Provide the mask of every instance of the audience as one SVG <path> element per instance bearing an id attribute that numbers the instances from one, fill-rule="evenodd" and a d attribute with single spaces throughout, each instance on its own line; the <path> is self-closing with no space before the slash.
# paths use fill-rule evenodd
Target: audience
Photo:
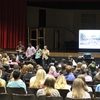
<path id="1" fill-rule="evenodd" d="M 55 84 L 56 80 L 53 76 L 48 76 L 50 77 L 47 77 L 44 83 L 44 87 L 43 88 L 38 90 L 37 93 L 37 97 L 40 96 L 44 96 L 42 95 L 55 97 L 60 97 L 60 94 L 58 90 L 56 89 L 54 89 Z"/>
<path id="2" fill-rule="evenodd" d="M 22 61 L 18 62 L 16 62 L 16 56 L 13 54 L 9 57 L 5 52 L 2 58 L 2 54 L 0 54 L 0 86 L 4 87 L 6 93 L 6 84 L 7 82 L 7 87 L 23 87 L 27 94 L 25 79 L 29 81 L 27 88 L 28 86 L 31 88 L 35 88 L 39 89 L 37 92 L 37 96 L 41 96 L 43 95 L 47 96 L 60 97 L 60 94 L 57 89 L 65 89 L 70 91 L 66 96 L 70 98 L 90 98 L 90 96 L 88 92 L 94 92 L 91 87 L 88 86 L 87 82 L 91 82 L 100 81 L 100 71 L 99 69 L 96 75 L 97 68 L 95 62 L 92 61 L 87 68 L 87 64 L 85 61 L 79 62 L 78 61 L 77 65 L 73 62 L 76 60 L 73 60 L 72 56 L 69 56 L 68 60 L 62 58 L 60 63 L 54 58 L 51 59 L 50 64 L 45 61 L 46 66 L 41 66 L 35 63 L 35 59 L 33 59 L 33 58 L 29 60 L 27 59 L 23 59 Z M 95 88 L 94 86 L 95 91 L 100 92 L 100 84 L 99 84 L 95 86 L 97 87 Z M 13 67 L 13 69 L 9 71 L 7 71 L 4 67 L 4 65 L 7 65 L 9 69 Z M 70 81 L 74 82 L 73 83 L 71 86 L 66 83 Z M 94 81 L 92 79 L 93 77 Z M 13 65 L 15 66 L 10 66 Z M 49 57 L 48 55 L 47 57 Z M 47 60 L 46 58 L 45 60 Z M 42 56 L 43 58 L 43 55 Z"/>
<path id="3" fill-rule="evenodd" d="M 72 90 L 73 91 L 68 92 L 67 97 L 72 98 L 78 99 L 85 98 L 91 98 L 89 93 L 85 91 L 85 88 L 83 80 L 79 78 L 77 78 L 73 81 Z"/>

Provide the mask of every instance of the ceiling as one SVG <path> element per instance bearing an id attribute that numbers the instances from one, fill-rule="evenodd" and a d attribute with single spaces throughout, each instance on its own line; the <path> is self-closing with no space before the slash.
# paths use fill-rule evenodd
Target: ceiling
<path id="1" fill-rule="evenodd" d="M 58 0 L 55 0 L 55 2 L 40 2 L 41 1 L 37 0 L 38 2 L 35 2 L 35 0 L 28 0 L 27 4 L 28 6 L 41 7 L 51 8 L 58 9 L 78 9 L 76 10 L 84 9 L 82 10 L 86 9 L 89 10 L 87 9 L 92 10 L 99 10 L 100 8 L 100 0 L 98 1 L 99 0 L 95 0 L 95 3 L 94 0 L 85 0 L 87 1 L 83 0 L 84 1 L 80 0 L 65 0 L 68 2 L 63 2 L 60 0 L 58 1 L 60 2 L 56 2 Z M 45 1 L 47 0 L 43 0 Z M 52 1 L 54 0 L 50 0 Z"/>

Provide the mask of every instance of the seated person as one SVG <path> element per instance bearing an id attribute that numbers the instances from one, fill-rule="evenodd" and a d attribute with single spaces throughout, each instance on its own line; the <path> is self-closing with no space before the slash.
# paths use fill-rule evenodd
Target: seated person
<path id="1" fill-rule="evenodd" d="M 81 72 L 85 77 L 85 81 L 88 82 L 93 81 L 92 78 L 93 77 L 89 75 L 89 70 L 83 66 L 81 68 Z"/>
<path id="2" fill-rule="evenodd" d="M 75 77 L 77 77 L 81 72 L 82 63 L 80 62 L 78 62 L 76 67 L 73 73 L 74 73 Z"/>
<path id="3" fill-rule="evenodd" d="M 58 77 L 60 75 L 56 70 L 55 66 L 50 66 L 48 74 L 55 76 L 53 77 Z"/>
<path id="4" fill-rule="evenodd" d="M 14 80 L 8 82 L 7 87 L 19 87 L 24 88 L 24 89 L 27 93 L 26 89 L 26 85 L 20 78 L 20 72 L 17 70 L 15 70 L 12 74 L 12 75 L 14 79 Z"/>
<path id="5" fill-rule="evenodd" d="M 100 68 L 97 73 L 94 77 L 94 81 L 100 81 Z"/>
<path id="6" fill-rule="evenodd" d="M 96 74 L 97 73 L 96 62 L 92 61 L 88 66 L 89 70 L 90 68 L 90 72 L 91 74 L 93 78 Z"/>
<path id="7" fill-rule="evenodd" d="M 46 73 L 44 69 L 38 69 L 35 77 L 34 75 L 30 80 L 30 83 L 29 84 L 31 88 L 42 88 L 46 77 Z"/>
<path id="8" fill-rule="evenodd" d="M 18 67 L 18 62 L 16 61 L 16 57 L 13 57 L 11 63 L 10 61 L 10 65 L 17 65 Z"/>
<path id="9" fill-rule="evenodd" d="M 68 65 L 66 67 L 66 74 L 62 74 L 65 76 L 66 80 L 71 81 L 73 81 L 75 78 L 74 74 L 72 72 L 72 66 Z"/>
<path id="10" fill-rule="evenodd" d="M 73 82 L 73 86 L 72 84 L 73 88 L 72 86 L 72 91 L 68 92 L 67 97 L 70 98 L 80 99 L 83 98 L 91 98 L 89 93 L 85 91 L 84 83 L 82 79 L 78 78 L 76 78 Z"/>
<path id="11" fill-rule="evenodd" d="M 81 78 L 84 82 L 85 90 L 88 92 L 93 92 L 91 87 L 90 87 L 86 84 L 85 77 L 85 76 L 81 74 L 77 76 L 77 78 Z"/>
<path id="12" fill-rule="evenodd" d="M 53 76 L 48 76 L 50 77 L 47 77 L 44 83 L 44 87 L 43 88 L 38 90 L 36 96 L 37 94 L 37 97 L 45 95 L 44 96 L 60 97 L 60 94 L 58 90 L 56 89 L 54 89 L 54 87 L 56 80 Z"/>
<path id="13" fill-rule="evenodd" d="M 0 87 L 4 87 L 6 93 L 6 81 L 5 80 L 1 78 L 2 74 L 2 70 L 0 68 Z"/>
<path id="14" fill-rule="evenodd" d="M 28 79 L 30 80 L 31 77 L 35 76 L 34 72 L 33 74 L 33 68 L 34 68 L 32 64 L 28 64 L 26 69 L 27 71 L 27 73 L 23 75 L 23 80 Z"/>

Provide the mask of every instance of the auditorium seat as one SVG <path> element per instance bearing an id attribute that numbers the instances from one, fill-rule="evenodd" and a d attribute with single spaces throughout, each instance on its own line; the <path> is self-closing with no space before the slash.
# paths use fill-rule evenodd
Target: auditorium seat
<path id="1" fill-rule="evenodd" d="M 10 96 L 8 94 L 4 93 L 0 93 L 0 100 L 11 100 Z"/>
<path id="2" fill-rule="evenodd" d="M 36 100 L 35 95 L 33 94 L 12 94 L 12 99 L 15 100 Z"/>
<path id="3" fill-rule="evenodd" d="M 5 93 L 5 88 L 4 87 L 0 87 L 0 93 Z"/>
<path id="4" fill-rule="evenodd" d="M 27 90 L 28 94 L 32 94 L 36 95 L 38 88 L 27 88 Z"/>

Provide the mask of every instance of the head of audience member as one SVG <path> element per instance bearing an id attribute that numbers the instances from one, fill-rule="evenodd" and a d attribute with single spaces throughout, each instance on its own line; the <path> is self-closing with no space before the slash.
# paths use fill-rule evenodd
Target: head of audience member
<path id="1" fill-rule="evenodd" d="M 20 77 L 20 71 L 17 70 L 13 71 L 13 75 L 12 73 L 14 80 L 18 80 Z"/>
<path id="2" fill-rule="evenodd" d="M 0 54 L 0 59 L 2 59 L 2 54 Z"/>
<path id="3" fill-rule="evenodd" d="M 30 87 L 33 88 L 42 88 L 44 83 L 44 81 L 46 77 L 46 73 L 44 69 L 39 69 L 36 74 L 34 82 L 30 82 Z"/>
<path id="4" fill-rule="evenodd" d="M 13 60 L 11 59 L 16 58 L 15 54 L 10 54 L 9 58 L 10 56 L 10 60 Z"/>
<path id="5" fill-rule="evenodd" d="M 82 66 L 85 68 L 87 68 L 86 60 L 85 62 L 84 59 L 82 62 Z"/>
<path id="6" fill-rule="evenodd" d="M 48 74 L 55 76 L 53 77 L 58 77 L 59 75 L 59 73 L 57 73 L 55 66 L 51 66 L 49 69 L 49 73 Z"/>
<path id="7" fill-rule="evenodd" d="M 65 77 L 63 75 L 59 75 L 61 76 L 58 76 L 56 80 L 55 87 L 57 89 L 66 89 L 66 87 L 67 83 Z"/>
<path id="8" fill-rule="evenodd" d="M 54 65 L 56 67 L 57 72 L 59 72 L 61 70 L 61 67 L 62 67 L 61 64 L 59 64 L 59 62 L 55 60 Z M 60 66 L 59 66 L 60 65 Z"/>
<path id="9" fill-rule="evenodd" d="M 44 87 L 54 88 L 55 86 L 56 79 L 52 76 L 48 76 L 45 80 L 44 85 Z"/>
<path id="10" fill-rule="evenodd" d="M 12 57 L 12 62 L 16 62 L 16 57 L 14 57 L 16 56 Z"/>
<path id="11" fill-rule="evenodd" d="M 48 76 L 50 77 L 47 77 L 44 83 L 44 91 L 46 96 L 51 96 L 51 90 L 54 89 L 56 80 L 53 76 Z"/>
<path id="12" fill-rule="evenodd" d="M 0 68 L 0 79 L 2 75 L 2 70 Z"/>
<path id="13" fill-rule="evenodd" d="M 20 70 L 21 74 L 22 75 L 23 75 L 27 73 L 27 65 L 23 65 L 21 71 Z"/>
<path id="14" fill-rule="evenodd" d="M 66 66 L 68 65 L 65 64 L 64 63 L 61 67 L 60 73 L 62 74 L 66 74 Z"/>
<path id="15" fill-rule="evenodd" d="M 81 73 L 84 74 L 88 74 L 89 72 L 89 70 L 82 65 L 81 68 Z"/>
<path id="16" fill-rule="evenodd" d="M 7 58 L 8 55 L 6 54 L 8 53 L 4 53 L 3 56 L 5 58 Z"/>
<path id="17" fill-rule="evenodd" d="M 55 58 L 51 58 L 51 60 L 50 64 L 54 65 L 55 61 Z"/>
<path id="18" fill-rule="evenodd" d="M 46 73 L 44 69 L 39 69 L 36 74 L 36 79 L 42 80 L 40 79 L 44 80 L 46 76 Z"/>
<path id="19" fill-rule="evenodd" d="M 5 65 L 6 65 L 10 62 L 9 61 L 7 58 L 3 58 L 2 60 L 2 64 Z"/>
<path id="20" fill-rule="evenodd" d="M 72 97 L 78 99 L 84 98 L 83 97 L 83 96 L 86 92 L 84 88 L 86 88 L 84 86 L 84 82 L 81 78 L 77 78 L 73 81 L 72 90 Z"/>
<path id="21" fill-rule="evenodd" d="M 85 76 L 81 74 L 76 77 L 79 78 L 83 80 L 84 84 L 84 88 L 87 92 L 88 90 L 86 86 L 88 85 L 86 85 Z"/>
<path id="22" fill-rule="evenodd" d="M 100 81 L 100 69 L 98 69 L 98 71 L 96 75 L 94 77 L 96 81 Z"/>
<path id="23" fill-rule="evenodd" d="M 80 70 L 82 66 L 82 63 L 80 62 L 78 62 L 75 70 Z"/>
<path id="24" fill-rule="evenodd" d="M 1 64 L 0 66 L 0 70 L 4 71 L 4 68 Z"/>
<path id="25" fill-rule="evenodd" d="M 27 66 L 27 70 L 28 74 L 29 72 L 33 72 L 34 68 L 35 67 L 31 64 L 28 64 Z"/>
<path id="26" fill-rule="evenodd" d="M 4 87 L 5 89 L 5 93 L 6 91 L 6 84 L 5 80 L 1 79 L 3 80 L 0 80 L 0 87 Z M 0 79 L 2 75 L 2 70 L 0 68 Z"/>
<path id="27" fill-rule="evenodd" d="M 67 74 L 70 74 L 72 71 L 72 66 L 68 65 L 67 64 L 66 69 Z"/>
<path id="28" fill-rule="evenodd" d="M 67 64 L 66 58 L 65 60 L 64 58 L 60 60 L 62 61 L 60 63 L 62 64 L 60 65 Z"/>
<path id="29" fill-rule="evenodd" d="M 41 65 L 37 64 L 36 67 L 37 72 L 39 69 L 43 69 L 43 67 Z"/>

